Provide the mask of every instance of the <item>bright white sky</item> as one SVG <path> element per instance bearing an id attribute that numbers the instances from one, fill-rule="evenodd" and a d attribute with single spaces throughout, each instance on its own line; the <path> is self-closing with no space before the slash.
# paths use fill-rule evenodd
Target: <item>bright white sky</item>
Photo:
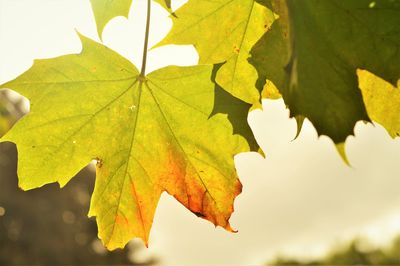
<path id="1" fill-rule="evenodd" d="M 233 234 L 214 228 L 211 224 L 196 217 L 168 195 L 163 195 L 158 207 L 148 249 L 143 254 L 155 254 L 160 257 L 165 265 L 260 265 L 277 252 L 308 256 L 323 252 L 327 246 L 359 234 L 368 235 L 381 244 L 395 232 L 400 231 L 400 140 L 392 141 L 381 126 L 358 124 L 356 128 L 357 138 L 349 138 L 347 149 L 352 168 L 347 167 L 338 156 L 331 141 L 327 137 L 318 138 L 312 126 L 307 122 L 299 138 L 292 142 L 296 129 L 295 122 L 288 119 L 288 113 L 282 101 L 264 101 L 264 111 L 256 111 L 250 114 L 251 124 L 260 143 L 267 155 L 266 160 L 255 154 L 241 154 L 236 157 L 236 164 L 244 189 L 242 195 L 237 198 L 231 223 L 240 233 Z M 48 58 L 69 53 L 79 53 L 81 48 L 75 29 L 85 35 L 97 40 L 95 25 L 88 0 L 0 0 L 0 83 L 10 80 L 29 68 L 35 58 Z M 104 34 L 104 43 L 129 59 L 140 69 L 144 30 L 146 0 L 135 0 L 128 20 L 121 18 L 114 19 L 106 28 Z M 150 51 L 148 59 L 148 72 L 171 64 L 180 65 L 195 65 L 198 58 L 193 46 L 168 46 Z M 153 9 L 150 44 L 153 45 L 163 38 L 172 25 L 167 13 L 155 3 Z M 173 0 L 174 8 L 185 0 Z"/>

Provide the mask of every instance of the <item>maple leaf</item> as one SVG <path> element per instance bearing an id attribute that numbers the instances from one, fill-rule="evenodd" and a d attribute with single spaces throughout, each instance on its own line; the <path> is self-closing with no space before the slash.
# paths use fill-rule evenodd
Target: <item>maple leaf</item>
<path id="1" fill-rule="evenodd" d="M 225 114 L 216 114 L 210 117 L 214 106 L 214 84 L 211 80 L 212 66 L 179 67 L 171 66 L 155 71 L 144 78 L 130 62 L 108 48 L 80 35 L 83 46 L 82 53 L 43 60 L 36 60 L 32 68 L 14 80 L 0 86 L 12 89 L 27 97 L 31 103 L 31 112 L 21 119 L 0 141 L 11 141 L 17 144 L 19 156 L 18 170 L 19 186 L 23 189 L 33 189 L 55 181 L 64 187 L 74 175 L 91 161 L 97 159 L 95 188 L 92 198 L 89 215 L 97 217 L 100 238 L 109 249 L 123 247 L 132 237 L 141 237 L 147 244 L 154 214 L 161 193 L 165 191 L 172 195 L 192 212 L 216 225 L 232 231 L 228 221 L 233 211 L 233 200 L 242 191 L 234 165 L 233 156 L 239 152 L 248 151 L 249 147 L 243 137 L 232 134 L 233 129 Z"/>
<path id="2" fill-rule="evenodd" d="M 11 117 L 10 112 L 8 111 L 6 107 L 5 103 L 0 97 L 0 136 L 1 136 L 6 132 L 9 130 L 11 122 Z M 0 96 L 2 96 L 1 94 Z"/>
<path id="3" fill-rule="evenodd" d="M 343 143 L 348 135 L 352 135 L 355 123 L 360 120 L 370 121 L 363 100 L 362 94 L 358 87 L 357 69 L 365 69 L 375 74 L 394 85 L 400 76 L 400 1 L 384 0 L 377 1 L 363 0 L 349 0 L 345 1 L 337 0 L 259 0 L 279 15 L 279 19 L 274 22 L 271 28 L 252 50 L 250 61 L 257 69 L 259 74 L 258 88 L 262 89 L 267 78 L 277 86 L 290 110 L 292 117 L 303 116 L 311 120 L 320 135 L 327 135 L 333 139 L 335 143 Z M 395 108 L 390 112 L 395 116 Z"/>
<path id="4" fill-rule="evenodd" d="M 362 92 L 364 101 L 369 117 L 373 120 L 385 127 L 391 137 L 394 138 L 400 136 L 400 91 L 399 89 L 400 85 L 396 88 L 391 84 L 367 71 L 363 70 L 358 70 L 357 72 L 359 79 L 359 85 Z"/>
<path id="5" fill-rule="evenodd" d="M 248 114 L 251 109 L 251 105 L 236 98 L 231 95 L 224 90 L 216 83 L 215 79 L 216 75 L 222 64 L 216 64 L 213 69 L 212 80 L 215 84 L 215 92 L 214 107 L 212 113 L 212 115 L 220 113 L 222 114 L 226 114 L 228 119 L 233 127 L 233 133 L 244 137 L 249 145 L 251 151 L 257 152 L 265 158 L 265 154 L 259 145 L 250 126 L 248 122 Z"/>
<path id="6" fill-rule="evenodd" d="M 176 17 L 172 17 L 173 23 L 173 27 L 170 33 L 157 46 L 168 44 L 193 44 L 197 50 L 200 57 L 199 62 L 202 64 L 215 64 L 225 62 L 216 75 L 216 81 L 222 88 L 236 97 L 248 103 L 258 106 L 260 101 L 260 95 L 255 85 L 258 76 L 256 71 L 248 62 L 249 53 L 252 47 L 263 35 L 273 21 L 274 17 L 271 11 L 253 0 L 219 0 L 213 1 L 191 0 L 175 12 Z"/>
<path id="7" fill-rule="evenodd" d="M 132 2 L 132 0 L 90 0 L 96 23 L 98 34 L 101 38 L 104 28 L 110 20 L 118 16 L 122 16 L 128 18 L 129 13 Z M 171 7 L 171 0 L 152 0 L 158 3 L 170 12 L 172 12 Z"/>

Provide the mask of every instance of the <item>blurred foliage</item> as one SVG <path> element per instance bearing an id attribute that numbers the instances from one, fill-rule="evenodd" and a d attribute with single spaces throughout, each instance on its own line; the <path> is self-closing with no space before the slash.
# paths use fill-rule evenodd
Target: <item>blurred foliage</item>
<path id="1" fill-rule="evenodd" d="M 348 244 L 334 249 L 325 257 L 313 260 L 307 260 L 285 257 L 278 257 L 266 265 L 400 265 L 400 236 L 398 236 L 392 242 L 389 247 L 383 248 L 379 248 L 373 247 L 364 241 L 360 240 L 355 240 Z"/>
<path id="2" fill-rule="evenodd" d="M 87 217 L 91 194 L 93 190 L 95 176 L 94 171 L 88 168 L 81 171 L 65 188 L 61 189 L 55 184 L 49 185 L 44 189 L 35 190 L 24 192 L 18 188 L 18 181 L 16 172 L 17 156 L 15 145 L 8 143 L 0 143 L 0 265 L 152 265 L 158 262 L 155 257 L 144 258 L 139 261 L 137 253 L 144 246 L 132 244 L 123 250 L 108 252 L 97 238 L 97 229 L 95 221 Z M 0 135 L 4 133 L 23 113 L 22 109 L 17 106 L 19 100 L 10 100 L 4 91 L 0 91 Z"/>

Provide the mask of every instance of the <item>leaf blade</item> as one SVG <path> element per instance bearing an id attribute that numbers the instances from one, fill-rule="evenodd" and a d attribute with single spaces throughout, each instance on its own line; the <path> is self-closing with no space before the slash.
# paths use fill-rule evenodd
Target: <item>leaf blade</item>
<path id="1" fill-rule="evenodd" d="M 128 61 L 113 51 L 81 35 L 83 50 L 81 54 L 36 61 L 32 68 L 15 80 L 0 86 L 13 89 L 27 96 L 31 101 L 31 112 L 21 120 L 0 141 L 16 142 L 19 153 L 18 173 L 21 187 L 31 189 L 55 182 L 63 186 L 81 169 L 94 159 L 98 162 L 96 167 L 97 177 L 89 214 L 96 217 L 99 228 L 99 235 L 108 249 L 122 248 L 132 237 L 140 237 L 147 245 L 156 207 L 161 193 L 165 190 L 198 216 L 232 232 L 229 219 L 233 211 L 233 201 L 241 191 L 241 185 L 234 166 L 233 155 L 250 149 L 244 137 L 235 134 L 225 114 L 217 114 L 210 118 L 214 103 L 214 84 L 211 80 L 212 66 L 178 67 L 168 67 L 149 74 L 145 80 L 139 76 L 138 70 Z"/>
<path id="2" fill-rule="evenodd" d="M 361 120 L 370 121 L 366 111 L 358 84 L 356 73 L 357 68 L 367 69 L 395 84 L 400 74 L 399 69 L 400 53 L 396 47 L 400 42 L 400 37 L 398 33 L 399 17 L 399 3 L 395 1 L 378 1 L 375 6 L 370 7 L 370 1 L 361 0 L 341 1 L 306 1 L 275 0 L 267 2 L 281 18 L 254 48 L 252 54 L 252 62 L 258 70 L 260 77 L 264 77 L 272 81 L 280 90 L 286 103 L 290 107 L 292 117 L 302 115 L 310 119 L 320 135 L 327 135 L 337 143 L 343 143 L 348 136 L 353 134 L 353 129 L 356 122 Z M 258 85 L 262 84 L 266 80 L 261 80 Z M 385 61 L 385 67 L 381 66 Z M 283 55 L 280 59 L 279 54 Z"/>
<path id="3" fill-rule="evenodd" d="M 210 1 L 192 0 L 176 11 L 176 17 L 172 17 L 174 25 L 170 33 L 157 45 L 176 44 L 193 44 L 199 53 L 201 64 L 214 64 L 226 62 L 220 69 L 216 76 L 216 80 L 221 87 L 236 97 L 248 103 L 259 106 L 260 94 L 255 85 L 257 78 L 257 74 L 253 67 L 248 64 L 247 60 L 251 48 L 264 33 L 273 20 L 272 13 L 266 8 L 253 0 L 226 0 Z"/>

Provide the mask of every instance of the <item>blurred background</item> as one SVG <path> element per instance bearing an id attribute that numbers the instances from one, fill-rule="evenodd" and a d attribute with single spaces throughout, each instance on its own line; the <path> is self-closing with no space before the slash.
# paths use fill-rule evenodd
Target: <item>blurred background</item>
<path id="1" fill-rule="evenodd" d="M 332 142 L 326 137 L 318 138 L 311 124 L 306 122 L 299 138 L 292 141 L 296 133 L 296 123 L 288 118 L 288 112 L 281 100 L 263 102 L 263 110 L 253 111 L 249 116 L 249 121 L 261 146 L 267 155 L 265 159 L 254 153 L 239 154 L 235 159 L 237 169 L 244 187 L 243 192 L 237 199 L 231 221 L 238 233 L 232 234 L 194 216 L 170 196 L 163 194 L 159 204 L 150 238 L 150 246 L 147 250 L 140 241 L 134 240 L 123 250 L 110 253 L 105 250 L 98 239 L 95 221 L 86 217 L 94 182 L 93 166 L 88 166 L 62 190 L 55 184 L 24 193 L 18 189 L 16 170 L 17 150 L 12 143 L 0 143 L 0 265 L 241 265 L 283 265 L 287 264 L 322 265 L 342 264 L 355 265 L 400 265 L 400 240 L 396 237 L 400 232 L 400 141 L 391 139 L 381 126 L 359 123 L 355 130 L 356 136 L 348 139 L 346 147 L 351 167 L 346 166 L 337 153 Z M 98 40 L 89 0 L 0 0 L 0 84 L 13 79 L 28 69 L 36 58 L 49 58 L 69 53 L 79 53 L 81 48 L 75 29 L 88 37 Z M 118 52 L 140 67 L 144 29 L 146 0 L 134 0 L 129 19 L 116 18 L 106 27 L 103 38 L 105 44 Z M 167 65 L 195 65 L 199 57 L 192 46 L 170 46 L 150 50 L 148 72 Z M 0 135 L 30 109 L 25 99 L 11 91 L 3 90 L 0 94 Z M 150 44 L 154 45 L 166 34 L 172 25 L 167 13 L 155 3 L 153 8 Z M 173 0 L 173 8 L 183 5 L 184 0 Z"/>

